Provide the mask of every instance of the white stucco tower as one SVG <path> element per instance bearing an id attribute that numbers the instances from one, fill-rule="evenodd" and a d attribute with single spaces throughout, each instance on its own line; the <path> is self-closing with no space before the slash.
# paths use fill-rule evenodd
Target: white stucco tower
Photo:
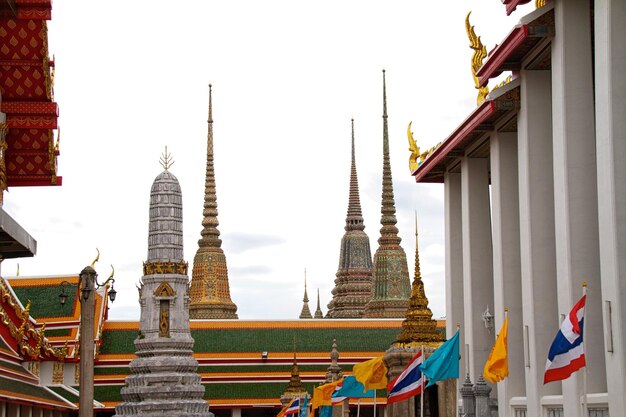
<path id="1" fill-rule="evenodd" d="M 148 257 L 143 267 L 143 275 L 139 291 L 141 311 L 139 336 L 135 341 L 137 358 L 130 363 L 131 374 L 126 378 L 126 386 L 120 391 L 125 402 L 116 407 L 116 415 L 121 416 L 138 415 L 156 417 L 209 417 L 208 403 L 203 400 L 204 388 L 196 371 L 198 364 L 192 353 L 194 341 L 190 335 L 189 318 L 189 292 L 188 265 L 183 258 L 182 202 L 181 188 L 175 176 L 168 171 L 169 159 L 167 153 L 162 161 L 165 169 L 153 182 L 150 198 Z"/>

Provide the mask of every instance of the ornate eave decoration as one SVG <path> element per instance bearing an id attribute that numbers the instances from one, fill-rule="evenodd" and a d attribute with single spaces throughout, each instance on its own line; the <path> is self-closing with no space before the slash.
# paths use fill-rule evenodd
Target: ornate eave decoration
<path id="1" fill-rule="evenodd" d="M 162 274 L 176 274 L 187 275 L 188 271 L 188 263 L 184 261 L 178 262 L 143 262 L 143 275 Z"/>
<path id="2" fill-rule="evenodd" d="M 467 14 L 465 22 L 466 30 L 470 43 L 470 47 L 474 52 L 471 62 L 472 75 L 475 83 L 475 88 L 478 89 L 477 104 L 478 106 L 484 102 L 489 91 L 487 87 L 481 87 L 479 80 L 476 74 L 482 65 L 484 60 L 487 56 L 487 52 L 486 48 L 482 43 L 480 37 L 475 34 L 474 26 L 470 24 L 469 18 L 471 14 L 471 11 Z"/>

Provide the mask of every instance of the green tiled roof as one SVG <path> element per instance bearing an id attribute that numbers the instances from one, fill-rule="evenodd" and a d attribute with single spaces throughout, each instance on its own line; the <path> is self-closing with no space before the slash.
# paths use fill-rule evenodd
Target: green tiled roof
<path id="1" fill-rule="evenodd" d="M 195 341 L 194 352 L 210 353 L 215 352 L 279 352 L 291 351 L 293 347 L 293 339 L 296 335 L 297 350 L 301 352 L 329 352 L 333 339 L 336 339 L 341 351 L 385 351 L 400 333 L 400 328 L 337 328 L 281 329 L 214 329 L 192 330 L 191 334 Z M 137 330 L 106 330 L 103 334 L 103 342 L 100 352 L 106 354 L 135 353 L 134 341 L 137 336 Z"/>
<path id="2" fill-rule="evenodd" d="M 62 386 L 51 386 L 47 388 L 51 390 L 54 392 L 64 398 L 70 402 L 74 403 L 78 403 L 79 401 L 79 397 L 66 389 Z"/>
<path id="3" fill-rule="evenodd" d="M 13 287 L 14 292 L 25 307 L 29 299 L 31 302 L 30 315 L 35 318 L 48 317 L 65 317 L 72 314 L 72 310 L 76 293 L 74 287 L 70 287 L 65 290 L 68 297 L 67 302 L 62 306 L 59 301 L 59 295 L 61 292 L 61 286 L 33 286 L 31 287 Z"/>
<path id="4" fill-rule="evenodd" d="M 43 399 L 48 400 L 59 402 L 61 400 L 43 387 L 29 384 L 24 382 L 5 378 L 0 375 L 0 385 L 2 389 L 24 395 L 27 395 Z"/>
<path id="5" fill-rule="evenodd" d="M 122 398 L 120 392 L 123 385 L 105 385 L 107 386 L 99 385 L 94 385 L 94 400 L 101 402 L 122 402 Z"/>
<path id="6" fill-rule="evenodd" d="M 50 330 L 46 329 L 45 332 L 45 336 L 48 337 L 69 337 L 71 334 L 71 329 L 52 329 Z"/>

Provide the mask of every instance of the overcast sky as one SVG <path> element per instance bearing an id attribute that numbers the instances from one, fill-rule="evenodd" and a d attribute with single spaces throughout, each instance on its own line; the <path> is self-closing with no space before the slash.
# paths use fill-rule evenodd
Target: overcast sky
<path id="1" fill-rule="evenodd" d="M 487 48 L 491 50 L 534 5 L 524 6 L 508 18 L 499 0 L 405 1 L 180 1 L 140 0 L 112 2 L 56 0 L 49 25 L 49 49 L 56 59 L 55 101 L 59 103 L 61 134 L 58 174 L 64 178 L 62 187 L 10 188 L 3 207 L 38 241 L 37 255 L 30 259 L 3 261 L 2 276 L 14 276 L 19 262 L 21 276 L 74 274 L 93 261 L 98 247 L 102 255 L 95 267 L 103 281 L 114 264 L 118 297 L 109 310 L 111 320 L 136 320 L 140 317 L 136 288 L 147 253 L 149 191 L 153 180 L 162 170 L 158 160 L 166 145 L 176 163 L 169 169 L 179 179 L 183 191 L 185 256 L 191 267 L 201 229 L 206 154 L 208 83 L 213 85 L 214 146 L 220 231 L 229 271 L 231 294 L 241 319 L 297 319 L 302 306 L 305 267 L 311 308 L 314 312 L 318 287 L 324 314 L 331 299 L 348 201 L 350 162 L 350 119 L 355 118 L 356 154 L 362 208 L 373 254 L 379 237 L 382 178 L 382 69 L 386 69 L 390 148 L 398 223 L 412 278 L 415 248 L 414 211 L 419 219 L 421 270 L 434 316 L 445 316 L 443 184 L 416 184 L 408 169 L 407 124 L 412 121 L 414 136 L 423 150 L 445 139 L 477 105 L 470 67 L 471 55 L 464 22 L 467 12 Z"/>

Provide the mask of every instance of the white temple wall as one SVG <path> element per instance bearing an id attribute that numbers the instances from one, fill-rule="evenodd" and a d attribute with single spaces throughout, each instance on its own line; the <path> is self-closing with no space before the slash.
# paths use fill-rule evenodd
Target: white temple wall
<path id="1" fill-rule="evenodd" d="M 473 158 L 465 156 L 461 163 L 461 187 L 463 263 L 464 327 L 465 342 L 469 345 L 469 371 L 471 380 L 475 382 L 480 375 L 493 345 L 493 339 L 483 320 L 483 314 L 488 307 L 492 315 L 494 305 L 493 292 L 493 269 L 489 185 L 489 160 L 485 158 Z"/>
<path id="2" fill-rule="evenodd" d="M 511 397 L 525 397 L 523 342 L 522 293 L 520 260 L 519 200 L 517 162 L 517 132 L 492 132 L 490 140 L 491 183 L 492 205 L 493 275 L 495 328 L 492 336 L 494 341 L 502 326 L 505 317 L 504 309 L 508 308 L 509 313 L 508 336 L 508 348 L 509 376 L 496 385 L 500 416 L 513 416 L 509 406 Z"/>
<path id="3" fill-rule="evenodd" d="M 626 63 L 626 2 L 622 0 L 596 0 L 594 4 L 595 34 L 595 89 L 597 173 L 599 238 L 602 297 L 604 320 L 604 352 L 606 364 L 608 399 L 611 416 L 623 414 L 626 409 L 626 338 L 626 166 Z"/>
<path id="4" fill-rule="evenodd" d="M 547 352 L 558 326 L 558 314 L 555 301 L 557 296 L 556 289 L 555 241 L 554 232 L 554 199 L 552 155 L 551 75 L 549 71 L 521 71 L 521 105 L 518 116 L 518 159 L 520 222 L 520 247 L 523 323 L 525 379 L 528 415 L 542 416 L 541 397 L 547 395 L 560 394 L 560 384 L 543 384 L 543 376 Z"/>

